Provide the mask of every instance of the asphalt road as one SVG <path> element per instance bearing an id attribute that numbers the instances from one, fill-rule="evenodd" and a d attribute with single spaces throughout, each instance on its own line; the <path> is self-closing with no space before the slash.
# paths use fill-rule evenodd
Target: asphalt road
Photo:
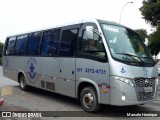
<path id="1" fill-rule="evenodd" d="M 11 113 L 14 117 L 15 118 L 6 117 L 0 118 L 0 120 L 22 120 L 21 116 L 28 114 L 32 111 L 39 114 L 36 115 L 39 117 L 35 118 L 34 117 L 26 118 L 24 116 L 23 120 L 45 120 L 43 119 L 50 120 L 57 119 L 64 120 L 68 119 L 69 120 L 76 120 L 74 119 L 81 120 L 106 120 L 104 119 L 110 120 L 133 119 L 152 120 L 150 119 L 159 120 L 160 118 L 160 117 L 141 117 L 143 113 L 147 114 L 151 113 L 152 114 L 159 114 L 160 116 L 160 95 L 157 100 L 151 103 L 144 105 L 134 106 L 120 107 L 107 105 L 103 105 L 100 111 L 100 112 L 92 114 L 90 113 L 83 112 L 83 111 L 80 104 L 78 100 L 72 98 L 57 94 L 42 90 L 35 88 L 30 88 L 30 90 L 25 92 L 20 90 L 19 85 L 18 83 L 11 80 L 2 76 L 2 67 L 0 67 L 0 98 L 3 98 L 5 101 L 4 105 L 0 107 L 0 114 L 4 116 L 4 111 L 11 112 Z M 137 117 L 127 117 L 127 115 L 131 115 L 133 113 L 137 115 L 141 115 L 141 116 Z M 15 116 L 19 114 L 14 114 L 16 111 L 20 113 L 18 118 Z M 46 116 L 50 116 L 51 117 L 46 117 Z M 39 116 L 43 116 L 42 118 Z"/>

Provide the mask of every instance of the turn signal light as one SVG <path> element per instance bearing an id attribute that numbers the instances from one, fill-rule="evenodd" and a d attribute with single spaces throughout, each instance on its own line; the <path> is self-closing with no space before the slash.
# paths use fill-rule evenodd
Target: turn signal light
<path id="1" fill-rule="evenodd" d="M 107 93 L 107 90 L 102 90 L 103 93 Z"/>

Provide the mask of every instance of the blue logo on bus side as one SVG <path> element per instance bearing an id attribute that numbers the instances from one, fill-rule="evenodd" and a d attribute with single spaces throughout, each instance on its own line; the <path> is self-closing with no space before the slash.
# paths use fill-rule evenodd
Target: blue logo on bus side
<path id="1" fill-rule="evenodd" d="M 37 74 L 36 70 L 37 62 L 34 58 L 30 58 L 28 61 L 27 65 L 28 71 L 28 77 L 30 80 L 30 81 L 35 83 L 37 79 Z"/>
<path id="2" fill-rule="evenodd" d="M 148 70 L 145 68 L 143 68 L 144 75 L 147 76 L 148 74 Z"/>
<path id="3" fill-rule="evenodd" d="M 120 71 L 122 74 L 125 74 L 127 71 L 125 67 L 122 67 Z"/>

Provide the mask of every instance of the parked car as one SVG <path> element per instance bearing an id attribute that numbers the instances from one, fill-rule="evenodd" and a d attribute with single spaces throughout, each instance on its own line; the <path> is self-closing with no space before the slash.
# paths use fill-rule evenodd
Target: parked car
<path id="1" fill-rule="evenodd" d="M 155 65 L 157 66 L 156 67 L 158 71 L 158 75 L 160 76 L 160 63 L 159 63 Z"/>
<path id="2" fill-rule="evenodd" d="M 4 101 L 3 99 L 0 99 L 0 106 L 3 105 Z"/>

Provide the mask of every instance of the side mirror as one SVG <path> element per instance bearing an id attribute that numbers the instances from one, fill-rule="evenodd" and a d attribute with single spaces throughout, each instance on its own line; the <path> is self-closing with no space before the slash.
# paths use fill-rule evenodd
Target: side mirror
<path id="1" fill-rule="evenodd" d="M 93 40 L 93 28 L 94 30 L 93 26 L 86 26 L 86 38 L 89 39 Z"/>
<path id="2" fill-rule="evenodd" d="M 144 42 L 147 47 L 149 43 L 149 42 L 148 38 L 145 38 L 145 42 Z"/>

